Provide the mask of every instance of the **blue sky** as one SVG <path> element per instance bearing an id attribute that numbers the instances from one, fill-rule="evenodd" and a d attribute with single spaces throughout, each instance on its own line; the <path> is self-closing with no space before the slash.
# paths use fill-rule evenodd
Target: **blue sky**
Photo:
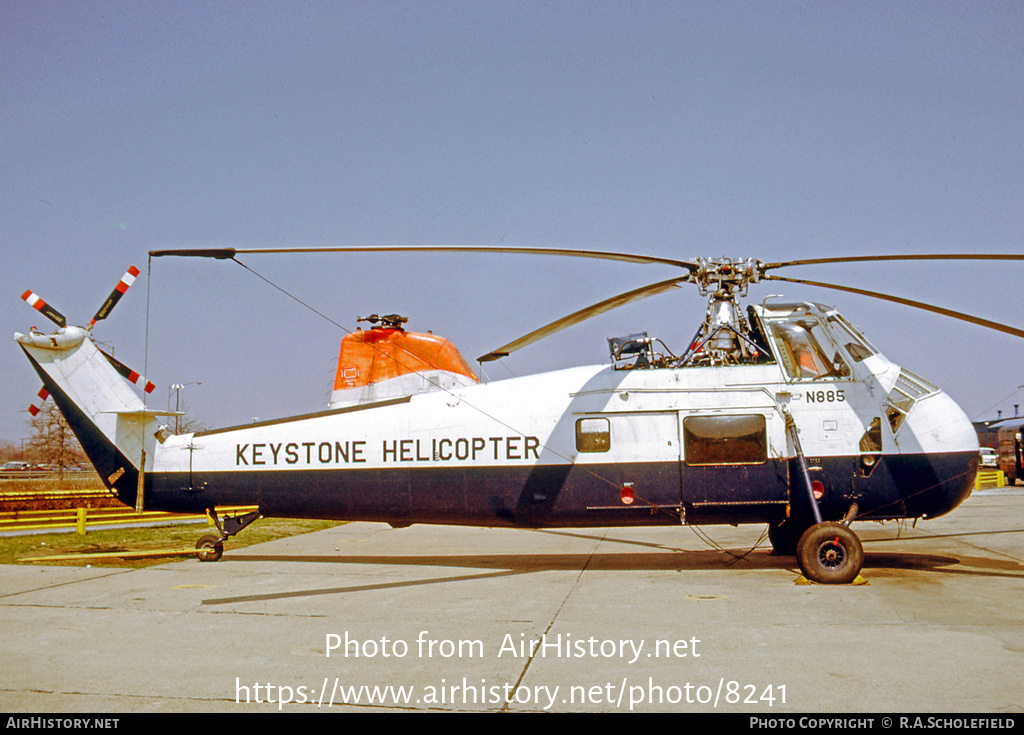
<path id="1" fill-rule="evenodd" d="M 619 250 L 678 258 L 724 256 L 778 260 L 831 255 L 940 252 L 1024 252 L 1024 6 L 1015 3 L 381 2 L 0 2 L 0 166 L 4 196 L 0 197 L 0 317 L 10 333 L 43 323 L 18 297 L 30 287 L 79 324 L 87 321 L 130 263 L 144 274 L 95 336 L 158 384 L 150 405 L 165 407 L 168 384 L 201 381 L 182 392 L 194 413 L 210 426 L 319 410 L 328 400 L 341 331 L 230 262 L 159 259 L 147 264 L 147 252 L 159 248 L 384 245 L 511 245 Z M 445 334 L 471 359 L 590 302 L 676 274 L 668 268 L 529 256 L 379 255 L 251 256 L 245 263 L 350 329 L 365 313 L 403 312 L 411 329 Z M 860 297 L 779 283 L 752 289 L 754 300 L 775 292 L 835 305 L 889 357 L 947 389 L 974 419 L 1024 403 L 1023 340 Z M 942 263 L 792 269 L 787 275 L 873 288 L 1024 327 L 1024 265 Z M 606 336 L 645 330 L 677 348 L 691 337 L 705 310 L 698 294 L 680 290 L 594 319 L 485 368 L 491 378 L 606 360 Z M 0 352 L 0 439 L 15 441 L 28 433 L 26 409 L 39 384 L 14 342 Z"/>

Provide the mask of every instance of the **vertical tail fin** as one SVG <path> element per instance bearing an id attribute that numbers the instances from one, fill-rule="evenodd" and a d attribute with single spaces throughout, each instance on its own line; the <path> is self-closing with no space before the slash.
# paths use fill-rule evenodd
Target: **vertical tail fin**
<path id="1" fill-rule="evenodd" d="M 49 335 L 33 332 L 27 335 L 16 334 L 15 339 L 21 346 L 88 456 L 107 487 L 115 490 L 123 503 L 135 505 L 138 480 L 146 449 L 151 456 L 157 422 L 154 412 L 146 411 L 142 401 L 101 351 L 96 348 L 85 328 L 67 327 Z"/>

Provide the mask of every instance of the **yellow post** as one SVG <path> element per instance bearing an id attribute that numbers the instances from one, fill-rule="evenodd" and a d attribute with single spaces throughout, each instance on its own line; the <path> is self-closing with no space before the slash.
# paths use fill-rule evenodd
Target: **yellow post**
<path id="1" fill-rule="evenodd" d="M 77 508 L 77 516 L 76 533 L 79 535 L 86 535 L 86 519 L 87 509 L 83 507 Z"/>
<path id="2" fill-rule="evenodd" d="M 141 459 L 139 468 L 137 485 L 136 510 L 137 513 L 142 513 L 144 509 L 144 480 L 146 453 L 144 446 L 141 451 Z"/>

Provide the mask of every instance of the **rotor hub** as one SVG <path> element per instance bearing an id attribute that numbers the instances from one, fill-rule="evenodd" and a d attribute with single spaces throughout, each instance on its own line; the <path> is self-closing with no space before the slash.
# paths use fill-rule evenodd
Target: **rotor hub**
<path id="1" fill-rule="evenodd" d="M 693 262 L 697 266 L 691 276 L 693 281 L 698 287 L 703 296 L 714 291 L 719 298 L 728 297 L 737 293 L 744 295 L 749 284 L 758 282 L 765 266 L 757 259 L 732 259 L 723 257 L 710 259 L 696 258 Z"/>

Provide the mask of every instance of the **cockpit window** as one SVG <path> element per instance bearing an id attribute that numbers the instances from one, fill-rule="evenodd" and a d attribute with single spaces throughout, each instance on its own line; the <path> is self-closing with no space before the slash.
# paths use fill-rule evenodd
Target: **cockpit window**
<path id="1" fill-rule="evenodd" d="M 790 378 L 799 379 L 843 378 L 850 376 L 850 368 L 841 354 L 835 347 L 835 343 L 817 320 L 806 316 L 770 320 L 769 324 L 778 344 L 781 361 Z"/>
<path id="2" fill-rule="evenodd" d="M 873 355 L 877 352 L 855 328 L 838 315 L 834 314 L 828 317 L 828 322 L 839 341 L 843 343 L 845 350 L 854 361 L 859 362 Z"/>

